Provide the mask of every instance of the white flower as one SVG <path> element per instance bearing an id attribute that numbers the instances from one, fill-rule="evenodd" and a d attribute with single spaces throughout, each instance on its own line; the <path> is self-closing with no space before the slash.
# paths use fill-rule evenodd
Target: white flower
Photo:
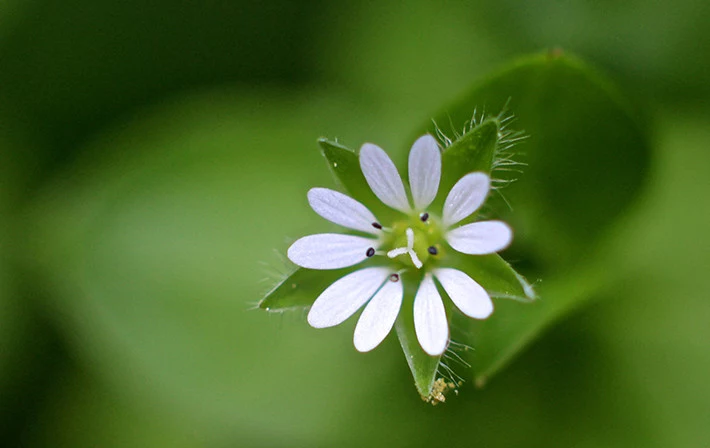
<path id="1" fill-rule="evenodd" d="M 440 220 L 430 215 L 427 210 L 437 195 L 441 174 L 441 154 L 435 139 L 428 134 L 415 141 L 409 155 L 409 179 L 413 206 L 411 205 L 401 178 L 393 162 L 381 148 L 369 143 L 362 145 L 359 155 L 361 169 L 372 191 L 386 205 L 405 214 L 401 220 L 385 228 L 364 205 L 341 193 L 326 188 L 313 188 L 308 193 L 308 200 L 314 211 L 331 222 L 368 235 L 317 234 L 304 237 L 292 244 L 288 251 L 289 260 L 302 267 L 313 269 L 335 269 L 349 267 L 376 256 L 385 257 L 387 266 L 367 267 L 349 274 L 333 283 L 316 299 L 308 315 L 308 323 L 317 329 L 341 324 L 366 304 L 354 331 L 354 344 L 357 350 L 364 352 L 374 349 L 387 335 L 395 323 L 403 298 L 403 286 L 399 276 L 412 272 L 423 273 L 414 301 L 414 322 L 417 339 L 425 352 L 433 356 L 441 355 L 448 345 L 449 331 L 446 313 L 435 279 L 462 313 L 477 319 L 485 319 L 493 312 L 493 304 L 486 290 L 464 272 L 451 268 L 440 267 L 435 261 L 441 250 L 446 250 L 443 242 L 458 252 L 475 255 L 491 254 L 506 248 L 512 240 L 512 231 L 508 225 L 500 221 L 485 221 L 455 226 L 476 211 L 484 202 L 490 190 L 490 179 L 485 173 L 476 172 L 465 175 L 453 187 L 446 198 Z"/>

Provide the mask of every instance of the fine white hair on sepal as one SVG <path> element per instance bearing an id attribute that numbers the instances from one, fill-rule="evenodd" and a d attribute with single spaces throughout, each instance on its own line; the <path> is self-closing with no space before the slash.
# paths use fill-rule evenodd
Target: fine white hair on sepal
<path id="1" fill-rule="evenodd" d="M 352 266 L 365 260 L 369 255 L 371 249 L 376 249 L 377 241 L 372 239 L 358 236 L 328 233 L 305 236 L 299 239 L 290 246 L 287 253 L 289 259 L 298 266 L 311 269 L 337 269 Z"/>
<path id="2" fill-rule="evenodd" d="M 461 355 L 474 349 L 471 346 L 457 341 L 451 338 L 448 346 L 446 351 L 444 355 L 445 358 L 452 360 L 466 368 L 470 368 L 472 366 L 464 359 L 465 358 Z M 460 379 L 463 381 L 463 378 Z"/>
<path id="3" fill-rule="evenodd" d="M 446 361 L 451 361 L 453 358 L 449 354 L 451 350 L 447 350 L 442 356 L 442 359 L 439 364 L 437 371 L 438 374 L 447 379 L 448 379 L 451 384 L 449 387 L 454 390 L 456 386 L 461 384 L 465 381 L 463 377 L 455 372 L 453 369 Z"/>
<path id="4" fill-rule="evenodd" d="M 446 239 L 453 249 L 465 254 L 474 255 L 485 255 L 498 252 L 508 247 L 512 241 L 512 229 L 505 223 L 501 221 L 481 221 L 465 225 L 449 231 L 446 235 Z"/>
<path id="5" fill-rule="evenodd" d="M 374 215 L 369 209 L 359 202 L 344 194 L 327 188 L 312 188 L 307 195 L 310 206 L 318 215 L 331 222 L 347 228 L 377 235 L 381 234 L 381 230 L 377 228 L 378 221 Z"/>
<path id="6" fill-rule="evenodd" d="M 513 130 L 509 128 L 517 119 L 508 109 L 511 99 L 509 98 L 499 113 L 495 116 L 487 114 L 485 110 L 479 111 L 476 107 L 471 117 L 460 130 L 453 124 L 449 115 L 449 131 L 446 131 L 433 119 L 434 133 L 444 149 L 447 148 L 488 119 L 493 118 L 499 121 L 498 141 L 494 153 L 491 171 L 491 188 L 499 190 L 516 181 L 517 179 L 509 177 L 508 172 L 518 173 L 522 172 L 521 168 L 528 165 L 515 159 L 522 154 L 511 150 L 529 137 L 524 131 Z"/>
<path id="7" fill-rule="evenodd" d="M 438 268 L 434 270 L 434 276 L 441 284 L 453 303 L 466 315 L 478 319 L 484 319 L 490 316 L 493 311 L 493 304 L 489 295 L 482 286 L 481 286 L 465 273 L 459 270 L 451 268 Z"/>
<path id="8" fill-rule="evenodd" d="M 432 123 L 434 126 L 434 130 L 437 137 L 444 147 L 445 148 L 449 146 L 453 143 L 451 139 L 443 132 L 437 123 L 434 119 L 432 119 Z"/>
<path id="9" fill-rule="evenodd" d="M 415 141 L 409 153 L 409 182 L 415 209 L 419 211 L 425 210 L 433 201 L 437 194 L 441 176 L 441 154 L 436 140 L 431 135 L 426 134 Z"/>
<path id="10" fill-rule="evenodd" d="M 431 356 L 438 356 L 442 354 L 446 348 L 449 335 L 448 322 L 442 299 L 430 274 L 425 274 L 414 299 L 413 311 L 415 332 L 418 340 L 423 350 Z"/>
<path id="11" fill-rule="evenodd" d="M 308 323 L 315 328 L 323 328 L 335 326 L 341 323 L 351 316 L 374 295 L 391 274 L 391 270 L 383 267 L 373 267 L 356 271 L 341 278 L 332 284 L 324 291 L 319 296 L 313 304 L 308 314 Z"/>
<path id="12" fill-rule="evenodd" d="M 460 386 L 465 382 L 465 378 L 455 372 L 454 367 L 459 366 L 463 368 L 470 369 L 471 365 L 464 357 L 466 353 L 473 351 L 473 348 L 469 345 L 456 341 L 453 336 L 450 339 L 446 350 L 442 356 L 442 360 L 439 367 L 438 373 L 457 385 Z"/>
<path id="13" fill-rule="evenodd" d="M 366 143 L 360 148 L 359 159 L 361 169 L 366 180 L 373 192 L 382 202 L 390 207 L 408 214 L 411 210 L 402 180 L 396 167 L 385 151 L 378 146 L 370 143 Z"/>
<path id="14" fill-rule="evenodd" d="M 381 288 L 367 304 L 359 319 L 354 332 L 353 341 L 357 350 L 361 352 L 366 352 L 371 350 L 378 346 L 390 332 L 395 322 L 401 306 L 403 295 L 403 288 L 402 281 L 386 281 Z"/>
<path id="15" fill-rule="evenodd" d="M 273 248 L 272 251 L 273 259 L 269 261 L 263 260 L 257 262 L 262 269 L 263 278 L 258 282 L 265 286 L 261 295 L 263 298 L 255 302 L 253 307 L 247 309 L 262 309 L 262 303 L 271 292 L 294 272 L 294 267 L 283 251 Z M 267 311 L 273 312 L 274 310 L 267 308 Z M 293 308 L 288 309 L 293 311 Z"/>
<path id="16" fill-rule="evenodd" d="M 464 176 L 453 186 L 446 199 L 444 204 L 443 215 L 443 226 L 448 227 L 454 225 L 469 216 L 481 207 L 485 200 L 490 189 L 490 178 L 485 173 L 479 172 L 474 172 Z"/>

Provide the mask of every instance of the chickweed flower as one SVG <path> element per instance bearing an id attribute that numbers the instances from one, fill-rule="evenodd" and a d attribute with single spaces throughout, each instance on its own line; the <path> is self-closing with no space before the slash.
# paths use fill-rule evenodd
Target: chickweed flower
<path id="1" fill-rule="evenodd" d="M 401 276 L 416 273 L 420 279 L 413 305 L 414 327 L 419 344 L 428 355 L 439 356 L 445 351 L 449 342 L 449 326 L 440 287 L 463 314 L 476 319 L 486 319 L 493 311 L 493 304 L 487 291 L 466 273 L 452 267 L 441 266 L 440 253 L 451 249 L 467 255 L 488 255 L 505 249 L 512 242 L 512 230 L 506 223 L 494 220 L 460 224 L 483 205 L 491 189 L 490 176 L 480 171 L 464 175 L 448 193 L 441 211 L 429 209 L 438 192 L 442 167 L 441 152 L 435 139 L 430 135 L 424 135 L 415 142 L 410 151 L 408 163 L 410 197 L 393 162 L 381 148 L 371 143 L 364 144 L 359 151 L 359 166 L 372 191 L 383 204 L 399 212 L 399 218 L 391 222 L 382 223 L 366 206 L 346 195 L 326 188 L 312 188 L 307 195 L 311 208 L 323 218 L 355 232 L 351 234 L 324 233 L 306 236 L 293 243 L 288 250 L 288 258 L 299 267 L 321 270 L 345 268 L 369 261 L 366 266 L 339 279 L 324 290 L 314 302 L 308 314 L 308 323 L 315 328 L 332 327 L 345 321 L 364 306 L 354 332 L 354 346 L 361 352 L 370 351 L 380 344 L 391 330 L 402 306 L 404 288 Z"/>

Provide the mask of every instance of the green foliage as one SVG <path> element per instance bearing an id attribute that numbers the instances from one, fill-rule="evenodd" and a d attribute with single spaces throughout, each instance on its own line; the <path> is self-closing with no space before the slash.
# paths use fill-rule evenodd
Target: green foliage
<path id="1" fill-rule="evenodd" d="M 517 0 L 462 2 L 311 2 L 207 2 L 176 5 L 175 1 L 47 0 L 0 2 L 0 446 L 76 448 L 102 446 L 250 447 L 547 446 L 660 448 L 708 445 L 709 353 L 708 209 L 709 124 L 710 10 L 702 0 L 603 2 L 521 2 Z M 511 222 L 516 242 L 502 257 L 531 280 L 540 299 L 530 303 L 496 299 L 493 318 L 479 323 L 452 313 L 454 341 L 473 335 L 473 350 L 458 351 L 474 368 L 468 371 L 451 359 L 444 361 L 468 380 L 442 407 L 422 406 L 394 334 L 372 353 L 358 354 L 351 345 L 353 319 L 340 328 L 316 331 L 304 324 L 304 312 L 270 313 L 255 311 L 256 299 L 276 281 L 274 249 L 282 253 L 292 239 L 309 232 L 336 230 L 308 209 L 304 193 L 312 186 L 333 186 L 313 143 L 315 135 L 336 136 L 351 149 L 371 140 L 398 158 L 422 132 L 434 132 L 431 118 L 451 137 L 471 118 L 473 106 L 508 130 L 523 130 L 528 138 L 506 154 L 527 165 L 521 173 L 493 170 L 498 180 L 518 180 L 497 191 L 482 214 Z M 619 82 L 623 95 L 587 66 L 557 51 L 518 63 L 531 69 L 525 77 L 511 66 L 487 78 L 481 78 L 511 57 L 555 46 L 572 50 Z M 633 119 L 627 94 L 647 101 L 643 113 L 657 119 L 650 128 Z M 634 150 L 638 129 L 645 140 L 652 131 L 653 158 Z M 609 114 L 622 109 L 616 120 L 631 138 L 615 132 L 604 142 Z M 475 79 L 484 79 L 470 100 L 457 95 Z M 578 109 L 576 96 L 587 102 L 588 114 Z M 536 76 L 543 88 L 524 84 Z M 574 71 L 591 82 L 573 81 Z M 442 110 L 442 100 L 459 98 Z"/>
<path id="2" fill-rule="evenodd" d="M 64 178 L 43 194 L 27 212 L 32 238 L 24 242 L 23 262 L 41 275 L 57 296 L 62 313 L 51 313 L 61 327 L 72 328 L 70 340 L 83 360 L 127 402 L 147 404 L 147 412 L 159 413 L 169 420 L 189 419 L 203 428 L 231 427 L 240 434 L 252 427 L 267 427 L 274 421 L 289 421 L 287 435 L 275 437 L 279 444 L 293 438 L 314 442 L 321 432 L 320 422 L 334 413 L 342 413 L 367 387 L 368 381 L 352 352 L 342 349 L 335 338 L 316 338 L 300 318 L 292 317 L 299 325 L 287 330 L 288 316 L 254 310 L 255 300 L 274 279 L 272 268 L 282 267 L 268 257 L 284 238 L 285 221 L 291 231 L 314 224 L 303 194 L 313 184 L 329 180 L 316 152 L 290 150 L 279 153 L 234 151 L 236 146 L 281 148 L 287 140 L 290 148 L 312 147 L 314 133 L 327 124 L 341 104 L 335 99 L 301 110 L 284 103 L 256 115 L 226 91 L 217 96 L 207 95 L 183 99 L 95 139 L 80 162 L 84 176 Z M 275 411 L 271 396 L 288 397 Z M 297 277 L 298 282 L 323 281 L 316 277 Z M 313 369 L 314 360 L 322 360 L 322 365 Z M 342 380 L 352 386 L 342 391 Z"/>

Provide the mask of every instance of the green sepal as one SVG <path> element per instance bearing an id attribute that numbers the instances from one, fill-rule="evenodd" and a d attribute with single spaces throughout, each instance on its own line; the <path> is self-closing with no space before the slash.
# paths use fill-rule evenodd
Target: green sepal
<path id="1" fill-rule="evenodd" d="M 336 142 L 331 141 L 325 138 L 319 138 L 318 143 L 331 171 L 342 188 L 355 199 L 360 202 L 373 212 L 378 219 L 385 221 L 393 216 L 393 210 L 384 205 L 375 195 L 369 187 L 360 167 L 358 156 L 356 152 Z"/>
<path id="2" fill-rule="evenodd" d="M 424 401 L 431 401 L 433 388 L 435 383 L 441 356 L 431 356 L 424 352 L 419 343 L 415 331 L 413 317 L 413 304 L 415 295 L 418 288 L 418 281 L 413 281 L 409 280 L 404 286 L 404 296 L 401 309 L 395 324 L 395 329 L 406 359 L 412 373 L 416 388 Z M 406 281 L 405 276 L 403 276 L 403 281 Z"/>
<path id="3" fill-rule="evenodd" d="M 302 309 L 311 306 L 320 293 L 337 280 L 357 269 L 354 266 L 349 268 L 333 270 L 316 270 L 300 268 L 295 269 L 270 290 L 261 301 L 258 306 L 262 309 L 269 311 L 276 312 L 295 309 Z"/>
<path id="4" fill-rule="evenodd" d="M 500 124 L 497 119 L 488 119 L 473 127 L 457 139 L 442 152 L 442 173 L 437 201 L 431 209 L 440 210 L 446 196 L 457 181 L 467 174 L 476 171 L 484 172 L 490 175 L 493 167 L 494 159 L 498 144 Z"/>
<path id="5" fill-rule="evenodd" d="M 467 255 L 452 251 L 446 255 L 446 259 L 442 265 L 456 268 L 467 274 L 484 288 L 492 298 L 510 299 L 525 302 L 536 300 L 536 295 L 532 285 L 498 254 L 480 255 Z"/>
<path id="6" fill-rule="evenodd" d="M 259 308 L 269 311 L 282 311 L 290 309 L 306 308 L 312 305 L 318 295 L 336 280 L 356 269 L 352 268 L 333 270 L 316 270 L 297 268 L 285 277 L 266 294 L 259 304 Z M 331 141 L 325 138 L 319 138 L 318 143 L 330 169 L 340 185 L 346 192 L 369 208 L 379 218 L 384 215 L 389 216 L 384 206 L 371 191 L 360 168 L 358 156 L 354 151 L 337 142 Z"/>

